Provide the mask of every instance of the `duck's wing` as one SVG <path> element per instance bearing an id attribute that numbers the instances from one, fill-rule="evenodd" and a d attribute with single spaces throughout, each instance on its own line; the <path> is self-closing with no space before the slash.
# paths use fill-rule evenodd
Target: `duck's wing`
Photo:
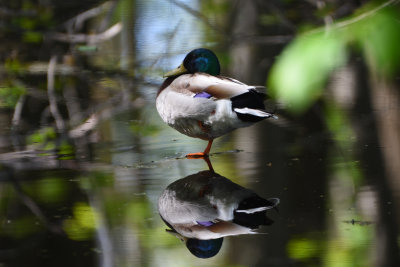
<path id="1" fill-rule="evenodd" d="M 164 121 L 171 121 L 172 125 L 176 118 L 196 118 L 201 121 L 208 118 L 216 109 L 229 111 L 225 116 L 232 117 L 232 110 L 241 121 L 253 123 L 271 117 L 277 118 L 272 114 L 265 111 L 264 101 L 265 99 L 265 93 L 259 91 L 260 87 L 247 85 L 231 78 L 220 76 L 214 76 L 204 73 L 197 73 L 193 74 L 184 74 L 170 80 L 162 86 L 167 92 L 159 95 L 157 102 L 157 108 Z M 164 110 L 173 105 L 173 112 Z M 168 118 L 173 113 L 173 118 Z M 167 101 L 169 105 L 164 105 Z"/>
<path id="2" fill-rule="evenodd" d="M 194 74 L 190 74 L 182 75 L 176 78 L 170 86 L 173 90 L 183 94 L 190 95 L 196 97 L 222 99 L 231 99 L 231 98 L 245 93 L 252 89 L 260 88 L 255 86 L 250 86 L 231 78 L 222 76 L 214 76 L 204 73 L 196 73 Z M 258 93 L 262 94 L 261 92 Z"/>

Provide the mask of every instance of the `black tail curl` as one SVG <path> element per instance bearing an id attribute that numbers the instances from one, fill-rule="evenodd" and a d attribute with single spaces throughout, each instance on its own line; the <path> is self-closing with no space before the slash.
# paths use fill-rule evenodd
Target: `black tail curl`
<path id="1" fill-rule="evenodd" d="M 248 214 L 249 213 L 237 212 L 235 209 L 234 213 L 234 217 L 233 222 L 235 223 L 251 229 L 256 229 L 262 225 L 271 225 L 274 221 L 266 215 L 266 210 L 256 212 Z M 262 198 L 256 195 L 254 195 L 240 202 L 237 210 L 242 210 L 253 209 L 253 208 L 274 206 L 275 204 L 268 200 Z"/>
<path id="2" fill-rule="evenodd" d="M 232 104 L 232 111 L 236 108 L 247 108 L 261 110 L 265 110 L 264 100 L 267 96 L 263 93 L 259 92 L 254 89 L 250 89 L 249 91 L 243 94 L 235 96 L 231 98 Z M 252 122 L 257 122 L 262 120 L 266 118 L 265 117 L 261 117 L 249 114 L 244 114 L 236 112 L 237 116 L 243 121 Z"/>

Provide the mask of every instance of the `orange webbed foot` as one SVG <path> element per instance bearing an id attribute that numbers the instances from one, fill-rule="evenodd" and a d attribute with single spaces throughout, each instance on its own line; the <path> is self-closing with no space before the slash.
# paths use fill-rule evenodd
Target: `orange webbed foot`
<path id="1" fill-rule="evenodd" d="M 208 157 L 208 154 L 206 154 L 203 152 L 199 152 L 195 153 L 190 153 L 186 155 L 186 158 L 191 159 L 205 158 Z"/>
<path id="2" fill-rule="evenodd" d="M 189 159 L 205 158 L 208 158 L 209 154 L 213 141 L 214 140 L 209 140 L 208 144 L 204 152 L 190 153 L 185 156 Z"/>

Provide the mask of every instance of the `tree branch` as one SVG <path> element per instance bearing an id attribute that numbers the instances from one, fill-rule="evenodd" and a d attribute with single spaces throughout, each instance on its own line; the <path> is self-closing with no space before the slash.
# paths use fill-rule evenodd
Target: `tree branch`
<path id="1" fill-rule="evenodd" d="M 64 132 L 65 128 L 65 124 L 61 115 L 58 109 L 55 91 L 54 88 L 54 83 L 56 60 L 57 60 L 55 55 L 53 55 L 50 60 L 49 63 L 47 77 L 47 88 L 48 96 L 50 111 L 55 121 L 56 125 L 57 128 L 59 132 Z"/>
<path id="2" fill-rule="evenodd" d="M 391 5 L 395 5 L 399 3 L 400 0 L 390 0 L 373 9 L 351 19 L 346 20 L 342 22 L 337 23 L 333 23 L 329 28 L 330 29 L 337 29 L 345 27 L 360 21 L 369 17 L 373 15 L 382 9 Z M 318 28 L 304 33 L 305 35 L 313 34 L 325 31 L 326 28 L 322 29 L 323 28 Z"/>
<path id="3" fill-rule="evenodd" d="M 56 33 L 52 33 L 48 35 L 48 38 L 58 41 L 62 42 L 71 43 L 82 43 L 95 44 L 110 39 L 122 31 L 122 23 L 116 23 L 108 29 L 101 33 L 97 34 L 76 34 Z"/>

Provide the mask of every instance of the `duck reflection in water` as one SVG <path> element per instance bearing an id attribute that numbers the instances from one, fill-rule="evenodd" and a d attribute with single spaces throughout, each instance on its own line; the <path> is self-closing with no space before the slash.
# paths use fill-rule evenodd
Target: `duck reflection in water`
<path id="1" fill-rule="evenodd" d="M 176 236 L 184 242 L 191 253 L 200 258 L 207 258 L 215 256 L 219 251 L 222 245 L 223 237 L 228 236 L 246 234 L 254 234 L 260 225 L 269 225 L 274 222 L 266 216 L 267 210 L 275 208 L 279 203 L 279 199 L 275 198 L 266 199 L 262 198 L 252 191 L 243 187 L 216 173 L 212 170 L 198 172 L 178 180 L 169 185 L 162 193 L 158 202 L 158 207 L 159 213 L 163 221 L 170 227 L 167 231 Z"/>

